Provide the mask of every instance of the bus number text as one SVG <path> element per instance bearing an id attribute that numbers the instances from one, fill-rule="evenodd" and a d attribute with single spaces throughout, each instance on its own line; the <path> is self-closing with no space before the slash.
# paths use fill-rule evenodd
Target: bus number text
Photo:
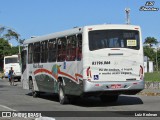
<path id="1" fill-rule="evenodd" d="M 92 65 L 105 65 L 110 64 L 110 61 L 94 61 L 93 60 Z"/>

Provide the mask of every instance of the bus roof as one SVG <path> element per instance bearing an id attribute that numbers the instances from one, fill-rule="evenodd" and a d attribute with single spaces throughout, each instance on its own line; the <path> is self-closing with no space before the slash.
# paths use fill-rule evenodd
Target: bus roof
<path id="1" fill-rule="evenodd" d="M 9 58 L 18 57 L 18 55 L 13 55 L 9 56 L 4 56 L 4 58 Z"/>
<path id="2" fill-rule="evenodd" d="M 41 36 L 36 37 L 32 38 L 29 39 L 24 41 L 23 44 L 33 43 L 36 42 L 40 41 L 47 40 L 55 38 L 62 37 L 69 35 L 77 34 L 82 33 L 82 28 L 81 27 L 78 27 L 68 30 L 60 32 L 52 33 L 47 35 Z"/>
<path id="3" fill-rule="evenodd" d="M 84 27 L 85 28 L 106 28 L 110 29 L 115 28 L 123 29 L 121 28 L 126 29 L 131 29 L 136 28 L 140 29 L 140 27 L 135 25 L 119 24 L 103 24 L 101 25 L 93 25 L 81 27 L 77 27 L 69 30 L 67 30 L 60 32 L 52 33 L 47 35 L 35 37 L 29 39 L 24 41 L 23 44 L 26 45 L 24 44 L 32 43 L 36 42 L 41 41 L 52 39 L 60 37 L 62 37 L 70 35 L 82 33 Z"/>

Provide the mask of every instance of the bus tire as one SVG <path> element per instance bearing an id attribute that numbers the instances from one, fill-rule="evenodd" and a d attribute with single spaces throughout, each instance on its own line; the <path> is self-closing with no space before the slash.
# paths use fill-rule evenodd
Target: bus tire
<path id="1" fill-rule="evenodd" d="M 21 80 L 22 79 L 18 78 L 18 82 L 21 82 Z"/>
<path id="2" fill-rule="evenodd" d="M 29 89 L 31 90 L 33 98 L 34 97 L 35 98 L 39 96 L 39 93 L 38 92 L 34 90 L 33 81 L 31 80 L 29 80 Z"/>
<path id="3" fill-rule="evenodd" d="M 104 95 L 100 96 L 101 101 L 105 103 L 113 102 L 117 102 L 118 98 L 118 95 Z"/>
<path id="4" fill-rule="evenodd" d="M 59 92 L 58 90 L 59 96 L 59 100 L 60 104 L 67 104 L 68 103 L 68 99 L 66 95 L 65 95 L 63 83 L 61 82 L 59 82 Z"/>

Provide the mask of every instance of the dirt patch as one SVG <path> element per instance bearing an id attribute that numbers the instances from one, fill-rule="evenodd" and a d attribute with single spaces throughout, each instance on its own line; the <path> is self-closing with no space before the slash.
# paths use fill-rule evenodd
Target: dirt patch
<path id="1" fill-rule="evenodd" d="M 138 95 L 149 96 L 160 96 L 160 93 L 148 92 L 141 92 L 139 93 L 138 94 Z"/>

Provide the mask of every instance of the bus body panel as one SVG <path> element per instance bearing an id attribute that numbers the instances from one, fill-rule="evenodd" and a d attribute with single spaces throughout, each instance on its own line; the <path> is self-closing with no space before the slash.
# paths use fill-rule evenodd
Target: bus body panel
<path id="1" fill-rule="evenodd" d="M 28 65 L 29 72 L 29 76 L 31 76 L 33 81 L 34 86 L 34 90 L 38 91 L 54 93 L 58 93 L 58 81 L 57 83 L 58 77 L 60 77 L 63 79 L 65 86 L 65 90 L 66 94 L 78 95 L 82 94 L 82 93 L 83 88 L 81 84 L 81 88 L 80 85 L 81 83 L 82 85 L 82 75 L 79 73 L 82 72 L 82 64 L 80 61 L 70 62 L 69 62 L 65 61 L 67 62 L 51 63 L 44 63 L 36 64 L 36 63 L 32 65 L 33 64 Z M 77 70 L 76 69 L 81 67 L 81 69 Z M 78 66 L 80 67 L 77 67 Z M 77 92 L 78 91 L 80 92 Z"/>
<path id="2" fill-rule="evenodd" d="M 28 61 L 28 51 L 27 46 L 24 46 L 24 48 L 21 54 L 22 66 L 22 72 L 21 70 L 22 74 L 21 77 L 22 85 L 23 89 L 29 89 L 29 83 L 28 70 L 28 63 L 27 65 Z"/>
<path id="3" fill-rule="evenodd" d="M 122 26 L 110 25 L 104 25 L 102 26 L 94 26 L 84 27 L 84 35 L 85 33 L 83 40 L 83 74 L 84 82 L 83 80 L 84 86 L 84 92 L 91 92 L 93 93 L 98 91 L 106 93 L 114 91 L 125 91 L 121 93 L 123 94 L 124 93 L 128 94 L 132 93 L 129 91 L 136 91 L 135 94 L 143 89 L 144 89 L 144 82 L 143 77 L 144 79 L 143 64 L 143 47 L 142 42 L 141 31 L 139 26 L 121 25 Z M 88 33 L 91 31 L 97 31 L 100 30 L 113 30 L 138 31 L 139 35 L 139 49 L 137 50 L 132 49 L 115 47 L 111 48 L 106 48 L 98 49 L 91 51 L 89 47 L 89 41 L 88 39 L 90 38 Z M 129 37 L 127 41 L 131 40 L 129 39 Z M 97 35 L 94 37 L 97 37 L 98 33 Z"/>
<path id="4" fill-rule="evenodd" d="M 87 59 L 89 59 L 88 65 L 88 69 L 90 67 L 89 71 L 91 72 L 91 76 L 89 76 L 92 81 L 119 81 L 136 80 L 140 80 L 140 71 L 141 67 L 139 66 L 143 66 L 143 60 L 142 62 L 143 56 L 142 58 L 143 54 L 139 52 L 131 50 L 110 50 L 105 49 L 101 50 L 98 50 L 93 52 L 89 52 L 89 54 L 87 57 Z M 112 56 L 108 54 L 110 54 L 115 54 Z M 118 54 L 122 54 L 123 55 L 118 55 Z"/>

